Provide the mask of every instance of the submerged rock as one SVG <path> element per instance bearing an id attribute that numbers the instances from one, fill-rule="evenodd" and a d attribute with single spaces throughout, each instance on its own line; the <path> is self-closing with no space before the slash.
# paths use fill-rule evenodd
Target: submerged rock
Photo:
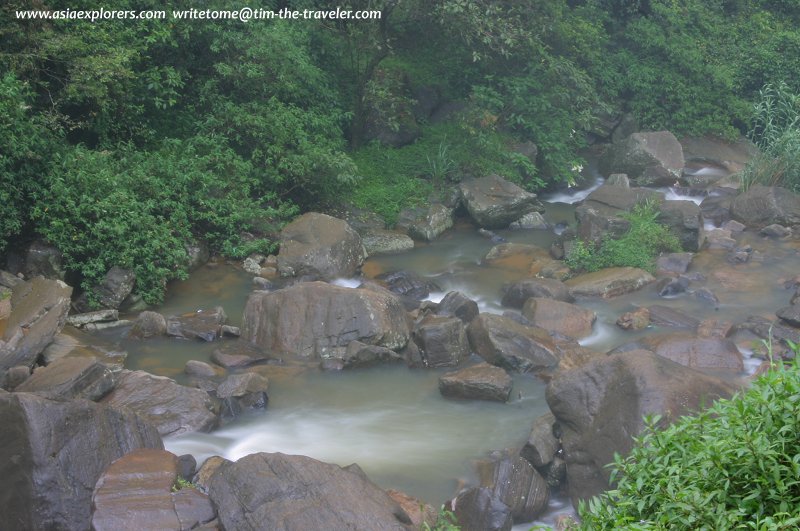
<path id="1" fill-rule="evenodd" d="M 484 363 L 452 372 L 446 373 L 439 378 L 439 389 L 441 394 L 446 397 L 454 398 L 484 400 L 504 402 L 508 401 L 512 387 L 512 379 L 504 369 Z"/>

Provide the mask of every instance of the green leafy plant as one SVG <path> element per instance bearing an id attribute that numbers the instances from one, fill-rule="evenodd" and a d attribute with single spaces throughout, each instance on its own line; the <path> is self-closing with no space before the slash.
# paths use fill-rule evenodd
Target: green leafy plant
<path id="1" fill-rule="evenodd" d="M 426 156 L 428 164 L 428 174 L 433 184 L 436 188 L 440 188 L 442 185 L 456 169 L 456 163 L 448 154 L 448 144 L 443 140 L 439 145 L 436 154 L 432 157 L 429 155 Z"/>
<path id="2" fill-rule="evenodd" d="M 453 512 L 449 511 L 442 507 L 439 512 L 436 523 L 432 526 L 426 523 L 423 524 L 422 529 L 424 531 L 458 531 L 461 529 L 457 524 L 456 518 Z"/>
<path id="3" fill-rule="evenodd" d="M 769 530 L 796 529 L 800 524 L 800 431 L 800 369 L 797 345 L 791 345 L 796 357 L 788 367 L 779 362 L 755 381 L 749 390 L 729 400 L 720 400 L 704 413 L 683 417 L 665 429 L 657 427 L 659 417 L 647 419 L 647 426 L 628 457 L 617 457 L 613 466 L 614 489 L 582 505 L 579 510 L 583 529 L 748 529 Z"/>
<path id="4" fill-rule="evenodd" d="M 197 489 L 197 485 L 179 476 L 178 475 L 175 482 L 172 487 L 172 492 L 177 492 L 184 489 L 188 488 Z"/>
<path id="5" fill-rule="evenodd" d="M 659 253 L 681 251 L 680 241 L 667 227 L 658 223 L 659 210 L 657 203 L 648 201 L 637 204 L 630 212 L 622 216 L 630 222 L 629 230 L 617 240 L 606 235 L 599 246 L 578 240 L 574 244 L 567 255 L 565 260 L 570 269 L 577 272 L 590 272 L 609 267 L 630 266 L 652 271 Z"/>

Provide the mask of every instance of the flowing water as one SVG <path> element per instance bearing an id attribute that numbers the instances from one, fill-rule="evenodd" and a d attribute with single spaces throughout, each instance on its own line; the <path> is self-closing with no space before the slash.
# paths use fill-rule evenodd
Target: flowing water
<path id="1" fill-rule="evenodd" d="M 460 484 L 474 480 L 472 464 L 494 450 L 523 445 L 533 420 L 548 410 L 544 398 L 545 383 L 529 376 L 515 375 L 511 402 L 507 404 L 442 399 L 436 383 L 443 370 L 413 370 L 402 366 L 387 366 L 333 373 L 270 367 L 267 374 L 270 380 L 269 405 L 265 411 L 247 415 L 210 434 L 193 434 L 165 441 L 167 448 L 176 453 L 193 453 L 199 461 L 213 454 L 235 459 L 257 451 L 301 454 L 345 466 L 356 461 L 375 482 L 386 488 L 396 488 L 436 505 L 452 497 Z M 659 298 L 653 285 L 636 293 L 608 301 L 581 301 L 599 314 L 593 334 L 580 342 L 602 352 L 653 330 L 626 333 L 613 324 L 619 315 L 640 305 L 663 304 L 703 320 L 710 317 L 737 322 L 751 315 L 771 316 L 776 309 L 787 304 L 790 294 L 783 287 L 783 281 L 796 275 L 800 265 L 797 242 L 776 242 L 745 232 L 739 244 L 749 244 L 757 251 L 749 264 L 728 264 L 725 251 L 705 251 L 697 254 L 690 271 L 702 271 L 706 278 L 701 284 L 713 290 L 719 298 L 717 307 L 685 293 L 673 298 Z M 436 301 L 448 291 L 458 290 L 477 301 L 482 311 L 499 313 L 506 310 L 499 305 L 502 285 L 525 276 L 523 270 L 488 266 L 481 260 L 496 243 L 482 236 L 468 223 L 461 223 L 430 244 L 421 244 L 407 253 L 371 257 L 362 269 L 369 278 L 385 271 L 411 270 L 438 283 L 442 292 L 430 294 Z M 219 304 L 224 308 L 232 324 L 239 325 L 252 277 L 229 265 L 200 268 L 188 281 L 171 284 L 162 314 L 182 313 Z M 217 345 L 175 340 L 126 341 L 122 345 L 129 353 L 127 367 L 182 379 L 183 368 L 188 359 L 206 360 Z M 552 224 L 574 223 L 574 197 L 585 197 L 584 190 L 550 195 L 544 217 Z M 546 248 L 556 235 L 550 230 L 504 230 L 496 233 L 510 242 L 532 244 Z M 550 516 L 569 509 L 563 498 L 551 501 Z M 737 340 L 746 360 L 751 356 L 750 337 Z M 340 279 L 338 285 L 357 286 L 360 279 Z M 688 199 L 674 190 L 668 190 L 667 199 Z M 760 361 L 753 358 L 747 366 L 750 373 Z"/>

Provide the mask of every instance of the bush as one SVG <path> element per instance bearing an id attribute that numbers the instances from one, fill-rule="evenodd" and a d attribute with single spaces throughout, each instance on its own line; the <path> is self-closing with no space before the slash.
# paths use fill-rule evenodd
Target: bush
<path id="1" fill-rule="evenodd" d="M 785 368 L 780 364 L 755 381 L 746 393 L 728 400 L 721 400 L 708 410 L 695 416 L 683 417 L 667 429 L 656 428 L 658 418 L 649 419 L 647 427 L 626 459 L 617 457 L 612 476 L 618 478 L 616 487 L 579 508 L 583 529 L 797 529 L 800 524 L 800 370 L 796 357 L 791 367 Z"/>
<path id="2" fill-rule="evenodd" d="M 592 272 L 603 268 L 628 266 L 653 271 L 656 257 L 662 252 L 674 252 L 682 250 L 677 237 L 665 226 L 658 223 L 657 219 L 659 215 L 657 204 L 650 202 L 644 202 L 635 206 L 631 212 L 623 215 L 630 223 L 630 229 L 619 239 L 605 238 L 598 247 L 578 240 L 566 257 L 566 264 L 574 271 Z"/>

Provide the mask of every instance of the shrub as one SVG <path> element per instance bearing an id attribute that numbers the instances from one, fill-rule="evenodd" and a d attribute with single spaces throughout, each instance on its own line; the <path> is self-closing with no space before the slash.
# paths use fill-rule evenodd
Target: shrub
<path id="1" fill-rule="evenodd" d="M 658 223 L 659 210 L 656 204 L 651 202 L 637 204 L 630 212 L 623 215 L 630 223 L 630 229 L 618 240 L 606 236 L 598 247 L 578 240 L 566 257 L 566 263 L 572 270 L 589 272 L 608 267 L 630 266 L 652 271 L 659 253 L 681 251 L 680 241 L 667 227 Z"/>
<path id="2" fill-rule="evenodd" d="M 581 506 L 579 510 L 585 529 L 797 529 L 800 523 L 800 369 L 796 358 L 787 369 L 781 363 L 755 381 L 748 391 L 729 400 L 721 400 L 708 410 L 695 416 L 683 417 L 666 429 L 656 428 L 659 418 L 651 418 L 628 458 L 616 458 L 612 476 L 617 478 L 616 488 Z"/>

